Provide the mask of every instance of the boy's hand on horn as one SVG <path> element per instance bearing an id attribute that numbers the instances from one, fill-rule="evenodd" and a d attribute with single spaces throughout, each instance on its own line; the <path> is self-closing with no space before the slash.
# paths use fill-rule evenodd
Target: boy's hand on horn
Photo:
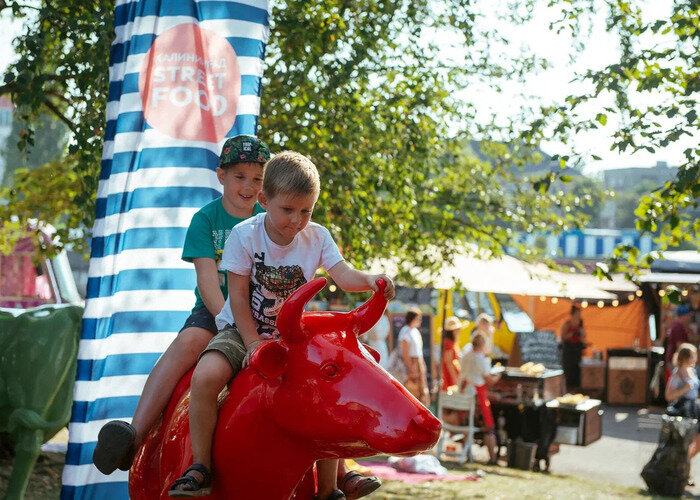
<path id="1" fill-rule="evenodd" d="M 395 294 L 395 289 L 394 284 L 392 280 L 388 275 L 384 274 L 377 275 L 370 275 L 368 283 L 369 286 L 373 291 L 378 292 L 379 288 L 377 281 L 381 279 L 386 282 L 386 286 L 384 290 L 384 297 L 386 300 L 390 300 L 394 298 Z"/>

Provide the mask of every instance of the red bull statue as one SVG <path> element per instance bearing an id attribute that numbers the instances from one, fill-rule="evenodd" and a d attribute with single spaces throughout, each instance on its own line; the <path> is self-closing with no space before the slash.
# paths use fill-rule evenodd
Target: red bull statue
<path id="1" fill-rule="evenodd" d="M 281 340 L 266 343 L 255 351 L 248 366 L 232 380 L 228 394 L 221 398 L 213 448 L 213 470 L 212 499 L 310 499 L 313 495 L 313 465 L 319 459 L 372 456 L 377 454 L 410 455 L 432 448 L 438 440 L 441 428 L 440 422 L 398 382 L 378 365 L 375 353 L 359 342 L 357 337 L 378 321 L 386 306 L 383 294 L 384 282 L 368 302 L 351 312 L 303 312 L 306 305 L 325 285 L 326 279 L 318 278 L 300 287 L 284 304 L 276 321 Z M 167 499 L 169 486 L 192 461 L 188 408 L 190 371 L 179 383 L 159 425 L 154 427 L 138 452 L 130 474 L 129 485 L 130 497 L 135 500 Z"/>

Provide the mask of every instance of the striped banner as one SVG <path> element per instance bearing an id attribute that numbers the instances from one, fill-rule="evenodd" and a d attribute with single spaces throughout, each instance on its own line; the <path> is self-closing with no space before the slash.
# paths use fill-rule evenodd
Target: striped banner
<path id="1" fill-rule="evenodd" d="M 228 136 L 256 133 L 265 47 L 269 33 L 267 0 L 116 0 L 114 20 L 115 39 L 111 47 L 107 119 L 93 233 L 86 302 L 61 499 L 128 499 L 127 472 L 118 471 L 106 477 L 91 464 L 99 428 L 113 418 L 130 421 L 149 372 L 181 327 L 194 303 L 195 276 L 193 266 L 180 259 L 185 234 L 193 213 L 222 193 L 215 172 L 222 143 Z"/>

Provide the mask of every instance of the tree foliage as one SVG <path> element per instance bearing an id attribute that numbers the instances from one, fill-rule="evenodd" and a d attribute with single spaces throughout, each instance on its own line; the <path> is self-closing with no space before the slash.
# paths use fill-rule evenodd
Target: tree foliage
<path id="1" fill-rule="evenodd" d="M 38 121 L 32 139 L 33 143 L 30 148 L 26 148 L 26 130 L 23 123 L 19 120 L 13 120 L 10 134 L 7 138 L 1 154 L 5 167 L 3 174 L 0 178 L 0 186 L 8 184 L 7 180 L 12 178 L 15 171 L 20 168 L 33 169 L 43 165 L 61 156 L 67 144 L 68 127 L 62 122 L 51 115 L 42 115 Z M 17 145 L 22 143 L 22 149 Z"/>
<path id="2" fill-rule="evenodd" d="M 513 123 L 477 120 L 479 95 L 467 97 L 457 92 L 481 81 L 500 89 L 502 83 L 520 80 L 547 64 L 534 54 L 502 50 L 508 38 L 483 19 L 491 11 L 491 3 L 466 0 L 413 1 L 409 0 L 281 0 L 273 2 L 271 37 L 267 51 L 259 134 L 277 149 L 294 149 L 308 155 L 318 164 L 324 188 L 314 218 L 329 226 L 355 264 L 383 255 L 413 262 L 424 268 L 436 268 L 465 240 L 497 254 L 518 243 L 518 232 L 568 229 L 586 224 L 581 209 L 597 202 L 594 198 L 567 193 L 555 188 L 570 179 L 561 168 L 533 178 L 524 177 L 517 167 L 536 159 L 538 142 L 547 138 L 565 140 L 578 130 L 602 125 L 606 113 L 629 117 L 614 134 L 617 149 L 664 146 L 698 124 L 689 109 L 697 83 L 697 65 L 691 66 L 693 55 L 683 47 L 697 39 L 697 6 L 676 0 L 676 15 L 650 27 L 635 26 L 634 2 L 604 0 L 609 9 L 609 29 L 618 32 L 624 48 L 619 64 L 581 76 L 595 83 L 596 92 L 568 98 L 562 105 L 548 106 Z M 14 194 L 0 216 L 38 217 L 56 225 L 63 241 L 84 239 L 68 228 L 90 229 L 93 219 L 106 100 L 113 0 L 72 0 L 31 2 L 0 0 L 0 9 L 26 19 L 26 31 L 15 41 L 19 60 L 9 68 L 0 92 L 11 96 L 27 129 L 27 145 L 31 145 L 33 127 L 41 113 L 49 110 L 70 126 L 72 137 L 65 166 L 72 179 L 64 200 L 41 206 L 28 202 L 50 185 L 42 176 L 52 174 L 42 170 L 16 178 Z M 691 150 L 676 180 L 653 194 L 639 207 L 639 229 L 652 230 L 660 226 L 688 227 L 682 211 L 697 201 L 697 150 Z M 547 4 L 566 15 L 551 28 L 577 31 L 594 10 L 594 0 L 531 0 L 520 6 L 505 3 L 504 22 L 519 23 L 529 19 L 536 4 Z M 650 111 L 669 118 L 655 126 L 648 110 L 636 112 L 625 94 L 637 90 L 653 92 L 663 89 L 675 94 L 674 103 Z M 635 41 L 647 30 L 669 28 L 679 40 L 674 52 L 635 52 Z M 608 91 L 616 95 L 615 105 L 597 114 L 597 121 L 582 115 L 583 104 Z M 479 140 L 492 159 L 484 162 L 465 146 L 472 139 Z M 438 33 L 447 33 L 460 58 L 449 58 L 444 36 L 438 44 Z M 678 229 L 669 231 L 670 242 Z"/>
<path id="3" fill-rule="evenodd" d="M 645 2 L 640 0 L 569 0 L 562 2 L 550 0 L 549 5 L 565 5 L 565 14 L 551 25 L 551 29 L 570 30 L 575 34 L 580 32 L 586 20 L 600 10 L 606 12 L 606 29 L 618 38 L 620 51 L 619 59 L 601 69 L 589 69 L 577 77 L 587 92 L 569 96 L 563 104 L 542 109 L 543 119 L 550 127 L 536 127 L 524 134 L 528 138 L 541 137 L 545 130 L 552 131 L 550 137 L 566 140 L 576 131 L 604 128 L 613 140 L 611 149 L 623 152 L 647 151 L 653 153 L 681 140 L 689 144 L 675 178 L 642 195 L 634 212 L 636 228 L 643 233 L 657 234 L 656 240 L 662 251 L 689 243 L 697 245 L 700 232 L 700 220 L 696 216 L 700 191 L 700 123 L 697 100 L 700 83 L 700 3 L 696 0 L 674 0 L 670 2 L 668 16 L 658 19 L 647 19 L 644 14 Z M 605 270 L 601 268 L 599 274 L 604 275 L 616 271 L 624 271 L 631 276 L 641 267 L 647 267 L 654 257 L 650 254 L 642 261 L 636 248 L 622 245 L 616 249 Z M 615 125 L 607 123 L 610 116 L 615 118 Z"/>

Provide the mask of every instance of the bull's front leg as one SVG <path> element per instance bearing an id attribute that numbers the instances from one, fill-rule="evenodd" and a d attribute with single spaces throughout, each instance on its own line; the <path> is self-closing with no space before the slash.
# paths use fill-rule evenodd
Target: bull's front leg
<path id="1" fill-rule="evenodd" d="M 43 440 L 43 430 L 21 428 L 12 433 L 15 440 L 15 455 L 14 464 L 6 493 L 2 500 L 20 500 L 24 498 L 24 494 L 31 474 L 36 461 L 40 452 L 40 448 Z"/>

